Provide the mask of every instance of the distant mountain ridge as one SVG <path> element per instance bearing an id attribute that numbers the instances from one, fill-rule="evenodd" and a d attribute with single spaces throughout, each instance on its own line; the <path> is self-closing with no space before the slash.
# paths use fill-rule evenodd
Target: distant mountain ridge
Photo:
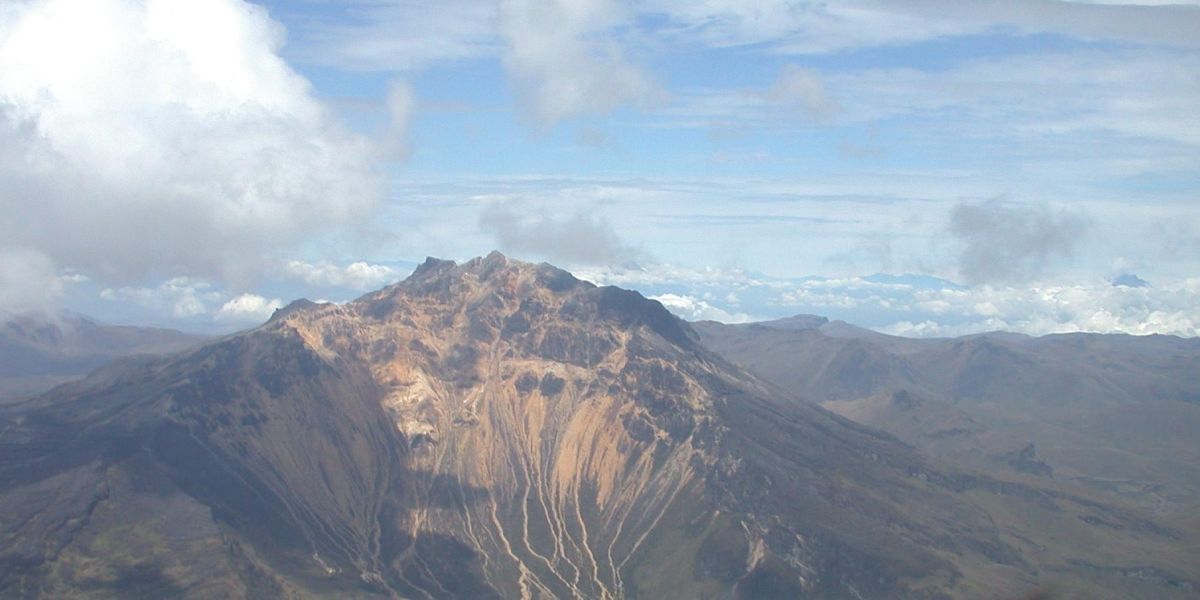
<path id="1" fill-rule="evenodd" d="M 1040 378 L 1052 379 L 1057 372 L 1073 371 L 1076 379 L 1095 381 L 1128 402 L 1151 396 L 1200 404 L 1200 386 L 1189 375 L 1200 369 L 1200 339 L 1175 336 L 1071 333 L 1036 337 L 1006 332 L 976 334 L 953 338 L 912 338 L 892 336 L 813 315 L 800 315 L 779 320 L 729 325 L 704 320 L 693 325 L 709 346 L 789 389 L 818 401 L 847 399 L 846 394 L 838 391 L 848 378 L 878 379 L 878 372 L 841 372 L 837 370 L 872 352 L 883 352 L 880 361 L 861 365 L 894 373 L 896 385 L 935 390 L 937 394 L 963 396 L 997 394 L 995 387 L 1021 383 L 1010 379 L 989 380 L 984 368 L 1013 370 L 1030 365 Z M 807 360 L 806 353 L 819 347 L 826 361 Z M 1098 390 L 1080 390 L 1073 394 L 1095 394 Z M 1104 371 L 1118 367 L 1126 376 Z M 963 371 L 938 367 L 973 367 Z M 1128 376 L 1134 368 L 1140 370 L 1139 377 Z M 991 383 L 981 387 L 975 383 Z"/>
<path id="2" fill-rule="evenodd" d="M 118 357 L 140 354 L 157 354 L 177 351 L 199 343 L 203 337 L 168 329 L 101 324 L 85 316 L 66 313 L 49 317 L 34 315 L 18 316 L 0 324 L 0 398 L 35 394 L 46 390 L 56 384 L 78 378 Z"/>
<path id="3" fill-rule="evenodd" d="M 941 339 L 917 339 L 888 336 L 844 324 L 824 323 L 808 315 L 793 319 L 738 325 L 704 322 L 693 324 L 705 344 L 777 385 L 864 424 L 879 427 L 938 456 L 980 469 L 1036 473 L 1079 484 L 1176 518 L 1200 507 L 1200 448 L 1194 435 L 1200 428 L 1200 339 L 1075 333 L 1034 337 L 1002 332 Z M 1037 454 L 1024 461 L 1015 459 L 1027 450 Z M 791 323 L 814 323 L 813 327 L 797 330 Z"/>

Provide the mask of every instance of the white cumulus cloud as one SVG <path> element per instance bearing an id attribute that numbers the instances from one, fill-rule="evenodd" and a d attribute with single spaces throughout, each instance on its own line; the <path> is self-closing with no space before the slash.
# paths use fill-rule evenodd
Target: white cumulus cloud
<path id="1" fill-rule="evenodd" d="M 704 300 L 691 296 L 668 293 L 649 297 L 656 300 L 673 313 L 682 318 L 689 321 L 709 320 L 727 323 L 739 323 L 748 322 L 753 320 L 750 316 L 744 313 L 732 313 L 711 304 Z"/>
<path id="2" fill-rule="evenodd" d="M 859 316 L 876 322 L 875 328 L 890 334 L 913 336 L 953 336 L 999 330 L 1038 335 L 1072 332 L 1151 334 L 1194 336 L 1200 334 L 1200 279 L 1188 279 L 1151 287 L 1115 286 L 1103 279 L 1065 284 L 1032 283 L 1023 286 L 923 287 L 905 284 L 878 284 L 859 278 L 808 281 L 778 295 L 773 302 L 790 310 L 822 313 L 852 311 Z"/>
<path id="3" fill-rule="evenodd" d="M 44 257 L 54 269 L 68 269 L 104 284 L 121 286 L 150 277 L 188 276 L 237 283 L 257 275 L 273 251 L 368 213 L 382 191 L 370 141 L 346 131 L 315 97 L 310 85 L 278 56 L 284 33 L 261 7 L 238 0 L 40 0 L 9 3 L 0 8 L 0 212 L 0 252 L 21 248 Z"/>
<path id="4" fill-rule="evenodd" d="M 105 288 L 99 293 L 102 299 L 118 302 L 131 302 L 141 307 L 155 312 L 171 314 L 176 320 L 209 315 L 211 306 L 222 301 L 225 295 L 213 287 L 209 282 L 185 277 L 174 277 L 154 287 L 141 287 L 129 286 L 117 288 Z"/>
<path id="5" fill-rule="evenodd" d="M 225 302 L 218 311 L 216 317 L 221 320 L 244 322 L 261 322 L 270 317 L 272 313 L 283 305 L 280 299 L 268 299 L 259 295 L 248 293 L 243 293 Z"/>
<path id="6" fill-rule="evenodd" d="M 52 303 L 62 290 L 63 282 L 60 278 L 56 277 L 52 262 L 43 254 L 25 249 L 6 249 L 0 246 L 0 323 L 17 314 L 32 312 L 49 314 L 54 311 L 49 310 Z"/>
<path id="7" fill-rule="evenodd" d="M 354 262 L 343 267 L 329 262 L 310 263 L 294 260 L 288 262 L 285 267 L 285 272 L 290 276 L 301 280 L 308 284 L 318 286 L 343 287 L 364 291 L 376 289 L 399 279 L 401 273 L 395 269 L 386 265 L 373 264 L 361 261 Z"/>

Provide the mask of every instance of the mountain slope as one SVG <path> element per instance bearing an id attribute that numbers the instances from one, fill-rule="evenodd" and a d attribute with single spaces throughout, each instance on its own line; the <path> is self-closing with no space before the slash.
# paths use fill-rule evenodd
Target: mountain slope
<path id="1" fill-rule="evenodd" d="M 847 334 L 851 327 L 819 324 L 800 332 L 773 322 L 729 326 L 705 321 L 694 326 L 707 345 L 785 389 L 820 402 L 825 407 L 861 423 L 879 427 L 940 458 L 1005 478 L 1040 479 L 1047 485 L 1079 485 L 1109 502 L 1131 503 L 1188 531 L 1200 532 L 1190 518 L 1200 506 L 1200 447 L 1194 435 L 1200 426 L 1200 340 L 1160 336 L 1072 334 L 1035 338 L 1009 334 L 985 334 L 952 339 L 904 339 L 875 333 Z M 861 357 L 850 371 L 830 368 L 852 349 Z"/>
<path id="2" fill-rule="evenodd" d="M 55 385 L 81 377 L 90 371 L 118 357 L 140 354 L 156 354 L 178 351 L 197 344 L 204 338 L 166 329 L 104 325 L 82 316 L 67 314 L 52 319 L 30 316 L 17 317 L 0 324 L 0 401 L 43 392 Z"/>
<path id="3" fill-rule="evenodd" d="M 1044 582 L 1184 597 L 1176 533 L 1142 517 L 1085 498 L 946 470 L 889 436 L 787 396 L 705 349 L 690 326 L 634 292 L 591 285 L 551 266 L 520 263 L 495 254 L 460 265 L 429 259 L 407 280 L 343 306 L 297 303 L 260 328 L 174 356 L 113 367 L 0 416 L 0 594 L 14 597 L 164 594 L 204 597 L 319 596 L 577 598 L 939 598 L 1021 593 Z M 1121 547 L 1061 549 L 1052 544 L 1063 531 L 1117 540 Z M 1151 563 L 1160 581 L 1121 575 L 1119 558 L 1132 551 Z"/>

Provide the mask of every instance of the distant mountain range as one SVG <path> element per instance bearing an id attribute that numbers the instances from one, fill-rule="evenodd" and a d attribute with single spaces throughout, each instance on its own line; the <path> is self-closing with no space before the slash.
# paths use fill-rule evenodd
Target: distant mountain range
<path id="1" fill-rule="evenodd" d="M 1032 337 L 1004 332 L 945 339 L 916 339 L 888 336 L 816 316 L 803 315 L 787 319 L 740 325 L 701 322 L 693 325 L 706 345 L 790 393 L 815 402 L 854 421 L 882 429 L 942 460 L 1003 477 L 1040 478 L 1087 488 L 1103 497 L 1133 504 L 1190 531 L 1200 531 L 1200 379 L 1200 339 L 1165 336 L 1098 335 L 1081 333 Z"/>
<path id="2" fill-rule="evenodd" d="M 168 329 L 106 325 L 80 315 L 62 314 L 52 317 L 25 315 L 0 324 L 0 402 L 43 392 L 58 384 L 78 378 L 118 357 L 142 354 L 158 354 L 178 351 L 197 344 L 205 338 Z"/>
<path id="3" fill-rule="evenodd" d="M 933 420 L 933 402 L 952 407 L 948 427 L 991 431 L 992 421 L 972 424 L 974 406 L 1006 401 L 1000 366 L 1023 373 L 1018 389 L 1035 390 L 1053 374 L 1013 347 L 1035 341 L 986 338 L 985 349 L 951 353 L 956 362 L 926 379 L 922 345 L 808 317 L 764 326 L 690 325 L 635 292 L 592 285 L 551 266 L 517 262 L 496 253 L 461 264 L 430 258 L 406 280 L 343 305 L 294 302 L 261 327 L 163 357 L 119 362 L 35 399 L 0 409 L 0 589 L 2 597 L 681 598 L 1012 598 L 1044 588 L 1084 598 L 1189 598 L 1197 592 L 1196 529 L 1175 510 L 1185 493 L 1157 513 L 1099 487 L 1062 479 L 1070 468 L 1048 449 L 996 443 L 1004 468 L 980 469 L 836 414 L 803 397 L 816 375 L 837 388 L 809 398 L 822 402 L 856 402 Z M 737 348 L 808 374 L 789 381 L 763 363 L 747 371 L 711 348 L 734 358 Z M 1177 359 L 1172 356 L 1144 359 L 1167 370 L 1148 389 L 1179 389 L 1184 407 L 1188 385 L 1168 386 Z M 788 341 L 805 335 L 834 340 L 818 350 Z M 757 350 L 755 339 L 779 335 L 774 346 Z"/>

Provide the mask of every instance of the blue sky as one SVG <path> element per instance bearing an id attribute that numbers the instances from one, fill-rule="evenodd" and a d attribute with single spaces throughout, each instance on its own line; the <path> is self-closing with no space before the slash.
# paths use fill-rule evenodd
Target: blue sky
<path id="1" fill-rule="evenodd" d="M 273 2 L 142 0 L 19 0 L 0 9 L 0 288 L 0 309 L 9 314 L 66 307 L 107 320 L 221 331 L 252 325 L 295 296 L 342 301 L 400 278 L 427 255 L 465 260 L 497 248 L 517 258 L 554 262 L 596 281 L 638 288 L 687 318 L 746 320 L 813 312 L 904 335 L 948 335 L 1003 328 L 1035 334 L 1072 330 L 1198 335 L 1200 312 L 1200 9 L 1196 2 L 949 1 L 743 2 L 712 0 L 425 2 L 394 0 Z"/>

